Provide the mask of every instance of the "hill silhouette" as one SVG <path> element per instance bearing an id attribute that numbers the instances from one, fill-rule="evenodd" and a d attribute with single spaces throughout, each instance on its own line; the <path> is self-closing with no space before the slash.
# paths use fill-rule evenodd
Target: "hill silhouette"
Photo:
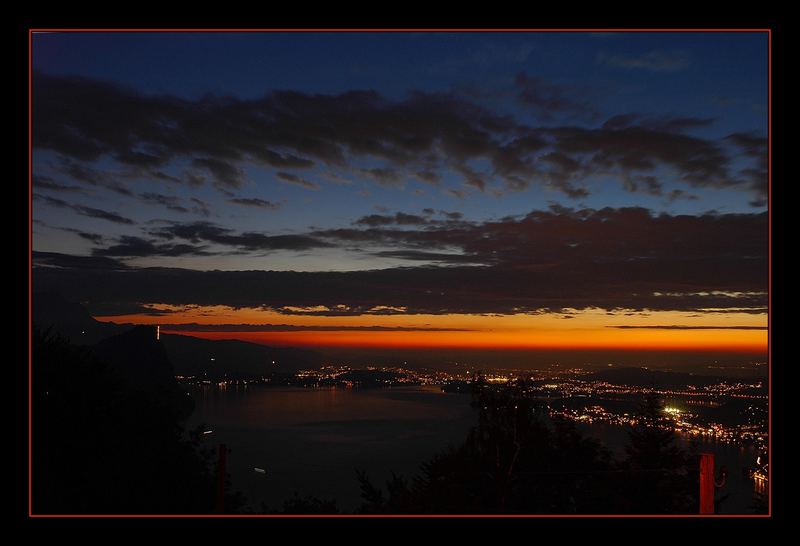
<path id="1" fill-rule="evenodd" d="M 41 328 L 45 330 L 49 329 L 68 339 L 72 343 L 76 345 L 93 345 L 104 339 L 129 329 L 133 325 L 121 325 L 101 322 L 94 319 L 82 304 L 65 299 L 60 293 L 41 291 L 32 293 L 32 320 Z"/>
<path id="2" fill-rule="evenodd" d="M 235 340 L 208 340 L 187 336 L 168 334 L 161 334 L 161 341 L 178 374 L 199 376 L 205 374 L 209 377 L 217 378 L 226 375 L 230 378 L 255 376 L 276 373 L 289 373 L 302 369 L 315 368 L 321 365 L 323 356 L 313 351 L 295 348 L 279 348 Z"/>
<path id="3" fill-rule="evenodd" d="M 314 351 L 288 347 L 274 347 L 235 340 L 211 340 L 173 334 L 161 334 L 161 344 L 155 344 L 155 327 L 100 322 L 93 318 L 83 305 L 73 302 L 54 292 L 35 292 L 32 298 L 32 320 L 39 328 L 59 334 L 75 345 L 92 346 L 96 353 L 115 367 L 128 379 L 136 383 L 148 374 L 163 375 L 165 359 L 169 361 L 172 374 L 206 376 L 212 378 L 231 377 L 246 377 L 276 373 L 291 373 L 298 370 L 318 367 L 322 362 L 322 356 Z"/>
<path id="4" fill-rule="evenodd" d="M 164 347 L 156 338 L 156 328 L 151 326 L 136 326 L 124 332 L 113 336 L 101 341 L 92 348 L 97 357 L 108 364 L 128 383 L 133 387 L 148 390 L 160 390 L 173 384 L 175 372 Z"/>
<path id="5" fill-rule="evenodd" d="M 718 376 L 697 375 L 691 373 L 656 370 L 638 367 L 629 367 L 604 370 L 591 374 L 589 378 L 606 381 L 617 384 L 634 385 L 649 385 L 654 384 L 660 387 L 673 387 L 687 385 L 705 386 L 718 383 L 722 378 Z"/>
<path id="6" fill-rule="evenodd" d="M 148 343 L 128 356 L 123 354 L 148 333 L 140 328 L 109 340 L 101 351 L 110 361 L 102 359 L 88 348 L 70 344 L 64 337 L 42 332 L 34 326 L 32 345 L 32 503 L 35 514 L 164 513 L 209 513 L 214 507 L 214 482 L 210 454 L 201 444 L 199 431 L 186 435 L 183 425 L 193 409 L 193 400 L 179 389 L 162 351 Z M 130 370 L 166 367 L 151 374 L 157 381 L 143 380 Z"/>

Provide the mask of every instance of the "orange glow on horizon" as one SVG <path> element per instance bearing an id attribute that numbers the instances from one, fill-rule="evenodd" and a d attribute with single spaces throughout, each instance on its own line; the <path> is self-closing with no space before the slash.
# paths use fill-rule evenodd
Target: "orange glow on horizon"
<path id="1" fill-rule="evenodd" d="M 437 315 L 415 315 L 411 314 L 322 316 L 307 314 L 285 314 L 263 309 L 235 309 L 221 306 L 184 308 L 162 305 L 152 305 L 166 312 L 163 316 L 139 315 L 96 317 L 100 321 L 160 325 L 163 333 L 179 334 L 208 339 L 233 339 L 269 345 L 290 346 L 374 348 L 453 348 L 476 349 L 678 350 L 741 352 L 761 352 L 767 349 L 768 334 L 766 329 L 719 329 L 726 326 L 766 327 L 766 314 L 659 312 L 618 312 L 610 314 L 600 308 L 559 313 L 495 315 L 459 314 Z M 253 331 L 189 331 L 169 327 L 186 323 L 213 324 L 259 324 L 286 325 L 299 328 L 323 327 L 327 330 Z M 387 328 L 403 328 L 407 330 L 353 330 L 354 327 L 368 328 L 377 326 Z M 659 328 L 666 325 L 684 325 L 693 329 Z"/>
<path id="2" fill-rule="evenodd" d="M 214 340 L 233 339 L 269 345 L 296 346 L 374 348 L 452 348 L 479 349 L 611 349 L 634 350 L 686 350 L 748 352 L 757 352 L 765 349 L 766 345 L 760 338 L 767 336 L 765 331 L 745 331 L 745 336 L 733 336 L 727 331 L 712 331 L 719 334 L 701 338 L 692 330 L 690 335 L 675 330 L 657 331 L 647 330 L 607 332 L 603 331 L 592 331 L 579 334 L 573 331 L 533 333 L 512 331 L 504 332 L 489 331 L 465 332 L 350 331 L 234 332 L 205 332 L 171 331 L 165 329 L 165 333 L 185 335 Z"/>

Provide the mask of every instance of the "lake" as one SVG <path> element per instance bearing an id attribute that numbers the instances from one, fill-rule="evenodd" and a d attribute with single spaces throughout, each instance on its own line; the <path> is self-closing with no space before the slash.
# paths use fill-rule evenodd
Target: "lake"
<path id="1" fill-rule="evenodd" d="M 225 443 L 231 450 L 227 460 L 233 488 L 245 494 L 251 507 L 259 511 L 262 503 L 268 508 L 280 508 L 285 500 L 296 494 L 336 500 L 341 511 L 356 510 L 361 502 L 356 470 L 365 470 L 375 485 L 383 486 L 392 472 L 409 477 L 416 474 L 421 464 L 451 444 L 460 444 L 477 419 L 468 395 L 441 392 L 438 387 L 398 387 L 379 389 L 295 388 L 256 386 L 189 387 L 197 405 L 188 425 L 189 429 L 203 422 L 214 432 L 203 437 L 210 446 Z M 725 491 L 731 493 L 719 511 L 726 513 L 747 513 L 752 499 L 753 484 L 741 476 L 742 467 L 752 465 L 757 455 L 753 449 L 705 441 L 699 449 L 716 453 L 718 466 L 728 465 L 729 476 Z M 617 457 L 622 457 L 627 440 L 625 429 L 617 426 L 579 423 L 578 428 L 583 434 L 600 439 Z M 266 470 L 266 474 L 255 472 L 256 467 Z"/>
<path id="2" fill-rule="evenodd" d="M 233 487 L 246 495 L 251 506 L 258 509 L 263 501 L 268 507 L 279 507 L 294 494 L 336 499 L 341 510 L 355 510 L 360 504 L 360 490 L 355 469 L 366 471 L 375 485 L 383 485 L 393 472 L 407 476 L 416 474 L 421 464 L 449 445 L 462 442 L 476 418 L 466 395 L 441 392 L 438 387 L 402 387 L 381 389 L 281 388 L 257 386 L 229 387 L 222 389 L 211 387 L 194 387 L 191 392 L 198 403 L 188 427 L 205 422 L 213 432 L 204 438 L 212 444 L 225 443 L 231 450 L 228 461 Z M 255 472 L 254 467 L 266 469 L 266 475 Z"/>

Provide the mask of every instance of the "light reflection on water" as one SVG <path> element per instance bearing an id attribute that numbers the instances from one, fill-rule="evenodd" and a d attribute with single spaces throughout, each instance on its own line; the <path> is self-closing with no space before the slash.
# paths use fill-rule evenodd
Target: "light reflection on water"
<path id="1" fill-rule="evenodd" d="M 465 395 L 443 393 L 435 387 L 405 387 L 361 390 L 252 387 L 229 387 L 225 389 L 195 388 L 192 392 L 198 405 L 189 423 L 189 428 L 204 422 L 215 432 L 204 439 L 214 444 L 225 443 L 232 450 L 228 460 L 233 486 L 244 493 L 252 507 L 259 508 L 262 501 L 269 507 L 277 507 L 295 494 L 337 499 L 340 509 L 355 510 L 360 502 L 360 492 L 355 470 L 366 470 L 375 485 L 381 485 L 395 472 L 409 477 L 417 473 L 420 464 L 449 445 L 462 442 L 476 418 Z M 266 475 L 255 473 L 254 466 L 266 469 Z"/>
<path id="2" fill-rule="evenodd" d="M 246 495 L 251 507 L 258 509 L 262 502 L 274 509 L 295 494 L 336 499 L 341 510 L 355 510 L 361 502 L 355 469 L 366 470 L 375 485 L 383 485 L 393 472 L 410 477 L 417 473 L 420 464 L 449 445 L 461 443 L 477 419 L 466 395 L 443 393 L 436 387 L 397 387 L 385 389 L 283 388 L 256 386 L 229 386 L 223 389 L 211 387 L 190 387 L 198 405 L 188 424 L 190 428 L 205 422 L 214 432 L 203 439 L 212 446 L 223 442 L 232 450 L 228 458 L 233 487 Z M 729 476 L 725 491 L 731 493 L 719 511 L 727 513 L 747 513 L 752 500 L 753 481 L 742 477 L 742 468 L 753 464 L 757 455 L 753 448 L 704 441 L 699 443 L 699 451 L 711 451 L 716 454 L 718 466 L 728 466 Z M 598 439 L 619 458 L 623 457 L 627 436 L 625 428 L 611 425 L 577 423 L 580 432 Z M 690 448 L 689 439 L 682 438 L 683 447 Z M 266 469 L 266 474 L 254 472 L 255 467 Z"/>

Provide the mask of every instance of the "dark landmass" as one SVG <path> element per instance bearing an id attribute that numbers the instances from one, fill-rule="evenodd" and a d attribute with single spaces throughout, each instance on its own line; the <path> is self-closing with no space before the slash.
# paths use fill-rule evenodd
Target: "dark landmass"
<path id="1" fill-rule="evenodd" d="M 95 320 L 89 313 L 83 305 L 66 299 L 58 293 L 52 292 L 33 292 L 32 297 L 32 308 L 31 313 L 33 322 L 44 330 L 50 329 L 68 339 L 74 345 L 94 345 L 102 340 L 130 329 L 134 325 L 128 324 L 121 324 L 105 323 Z"/>
<path id="2" fill-rule="evenodd" d="M 234 340 L 208 340 L 187 336 L 171 334 L 162 334 L 161 341 L 174 366 L 177 374 L 183 375 L 206 376 L 210 378 L 220 378 L 226 375 L 231 379 L 256 377 L 278 373 L 294 372 L 301 369 L 316 368 L 322 364 L 322 356 L 314 351 L 295 348 L 279 348 Z"/>
<path id="3" fill-rule="evenodd" d="M 151 326 L 135 326 L 123 332 L 105 339 L 90 348 L 100 360 L 109 364 L 128 384 L 138 388 L 153 388 L 163 389 L 175 383 L 175 371 L 165 348 L 156 338 L 156 328 Z"/>
<path id="4" fill-rule="evenodd" d="M 205 376 L 211 379 L 223 378 L 255 377 L 267 374 L 295 372 L 300 369 L 316 368 L 322 364 L 322 355 L 310 350 L 291 348 L 280 348 L 234 340 L 207 340 L 189 336 L 166 334 L 160 336 L 161 344 L 156 344 L 156 327 L 106 323 L 95 320 L 83 305 L 68 300 L 59 294 L 48 292 L 37 292 L 32 295 L 32 321 L 43 331 L 49 330 L 62 336 L 75 345 L 90 346 L 102 358 L 115 355 L 111 360 L 124 357 L 127 363 L 122 368 L 135 375 L 163 372 L 166 368 L 162 365 L 165 360 L 171 362 L 170 370 L 175 374 Z M 155 356 L 152 362 L 144 357 L 145 346 Z"/>
<path id="5" fill-rule="evenodd" d="M 32 343 L 33 368 L 32 397 L 32 509 L 34 514 L 117 514 L 210 513 L 214 507 L 215 489 L 211 453 L 201 445 L 199 430 L 186 436 L 184 425 L 194 408 L 194 402 L 177 384 L 163 349 L 143 326 L 101 342 L 98 351 L 72 344 L 63 337 L 34 328 Z M 239 498 L 226 492 L 225 496 L 232 511 L 242 504 Z"/>
<path id="6" fill-rule="evenodd" d="M 678 387 L 687 385 L 704 386 L 712 385 L 720 382 L 723 374 L 713 375 L 701 375 L 690 373 L 656 370 L 645 368 L 630 368 L 618 368 L 599 371 L 590 375 L 590 379 L 607 381 L 614 384 L 644 386 L 652 384 L 662 388 L 671 387 Z"/>
<path id="7" fill-rule="evenodd" d="M 746 353 L 680 350 L 641 350 L 535 349 L 431 349 L 326 347 L 320 349 L 332 362 L 349 364 L 355 367 L 368 366 L 393 366 L 402 365 L 409 368 L 433 368 L 450 371 L 461 371 L 482 369 L 563 370 L 578 367 L 588 370 L 606 370 L 610 364 L 614 367 L 637 367 L 646 366 L 655 369 L 689 372 L 705 375 L 720 375 L 742 377 L 767 377 L 767 352 Z M 756 362 L 763 363 L 759 367 Z"/>

